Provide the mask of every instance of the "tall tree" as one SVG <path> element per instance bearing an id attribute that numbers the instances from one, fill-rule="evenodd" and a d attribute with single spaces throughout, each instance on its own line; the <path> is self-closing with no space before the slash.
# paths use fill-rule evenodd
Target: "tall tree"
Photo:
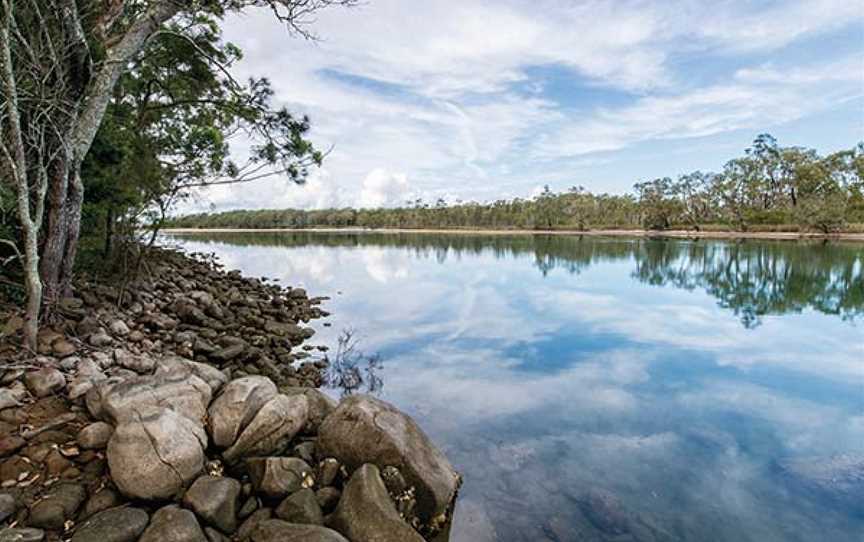
<path id="1" fill-rule="evenodd" d="M 23 256 L 28 297 L 25 333 L 29 345 L 35 345 L 38 315 L 44 291 L 47 300 L 52 303 L 70 291 L 73 267 L 78 244 L 84 188 L 81 177 L 81 165 L 93 142 L 120 77 L 129 69 L 130 62 L 160 33 L 172 31 L 165 26 L 178 16 L 221 15 L 253 7 L 267 8 L 291 31 L 308 37 L 308 17 L 323 7 L 354 4 L 356 0 L 0 0 L 0 88 L 4 89 L 0 103 L 0 166 L 4 181 L 14 185 L 23 240 Z M 262 152 L 268 153 L 278 150 L 270 146 Z M 272 122 L 284 121 L 276 116 Z"/>

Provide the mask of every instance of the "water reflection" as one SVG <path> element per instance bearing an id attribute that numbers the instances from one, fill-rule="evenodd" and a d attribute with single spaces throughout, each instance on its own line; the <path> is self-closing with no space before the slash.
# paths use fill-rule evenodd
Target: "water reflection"
<path id="1" fill-rule="evenodd" d="M 810 309 L 852 320 L 864 313 L 864 252 L 860 244 L 853 243 L 740 241 L 736 242 L 633 239 L 627 240 L 572 236 L 496 236 L 364 233 L 300 233 L 207 233 L 207 239 L 242 246 L 305 247 L 384 247 L 408 250 L 417 258 L 433 259 L 443 265 L 450 257 L 460 261 L 463 257 L 491 254 L 498 260 L 532 255 L 535 267 L 545 276 L 558 269 L 575 275 L 594 265 L 621 260 L 634 262 L 633 276 L 646 284 L 691 289 L 701 288 L 717 299 L 719 306 L 733 310 L 745 327 L 757 327 L 764 315 L 778 315 Z M 407 269 L 393 261 L 385 261 L 388 253 L 381 250 L 363 253 L 369 272 L 377 281 L 386 282 L 391 277 L 406 277 Z"/>
<path id="2" fill-rule="evenodd" d="M 451 541 L 679 540 L 860 540 L 864 522 L 859 504 L 864 496 L 864 349 L 859 322 L 863 304 L 862 245 L 536 237 L 319 234 L 184 236 L 189 249 L 215 252 L 231 267 L 304 285 L 310 292 L 331 295 L 332 328 L 319 328 L 315 339 L 337 345 L 339 328 L 356 327 L 363 334 L 363 350 L 380 353 L 387 363 L 375 371 L 382 397 L 411 412 L 465 475 Z"/>

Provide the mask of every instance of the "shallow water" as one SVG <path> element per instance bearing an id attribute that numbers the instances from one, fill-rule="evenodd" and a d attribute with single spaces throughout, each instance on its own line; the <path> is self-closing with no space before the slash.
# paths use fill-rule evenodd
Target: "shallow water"
<path id="1" fill-rule="evenodd" d="M 753 241 L 733 242 L 561 237 L 327 233 L 174 235 L 173 239 L 193 251 L 215 252 L 228 267 L 306 287 L 311 295 L 329 295 L 330 328 L 314 321 L 318 333 L 311 343 L 334 346 L 339 332 L 351 327 L 361 339 L 359 349 L 382 356 L 381 367 L 373 366 L 376 393 L 413 415 L 465 476 L 450 539 L 459 542 L 571 540 L 861 541 L 864 534 L 864 245 Z M 822 478 L 821 486 L 796 473 L 806 469 Z"/>

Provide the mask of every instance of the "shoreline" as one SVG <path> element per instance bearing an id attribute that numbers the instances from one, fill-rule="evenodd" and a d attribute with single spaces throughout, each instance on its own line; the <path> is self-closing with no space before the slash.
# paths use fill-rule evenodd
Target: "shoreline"
<path id="1" fill-rule="evenodd" d="M 607 229 L 580 231 L 576 230 L 534 230 L 516 229 L 512 230 L 480 229 L 475 230 L 463 229 L 418 229 L 396 228 L 319 228 L 164 228 L 162 233 L 298 233 L 302 232 L 317 233 L 374 233 L 397 234 L 407 233 L 430 234 L 487 235 L 543 235 L 609 237 L 658 237 L 678 239 L 743 239 L 796 241 L 801 240 L 825 240 L 851 242 L 864 242 L 864 233 L 840 233 L 830 234 L 799 232 L 758 232 L 673 230 L 657 231 L 632 229 L 622 230 Z"/>

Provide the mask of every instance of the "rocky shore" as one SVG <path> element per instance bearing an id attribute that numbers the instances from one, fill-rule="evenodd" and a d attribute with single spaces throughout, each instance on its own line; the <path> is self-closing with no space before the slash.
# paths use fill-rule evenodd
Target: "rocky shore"
<path id="1" fill-rule="evenodd" d="M 0 423 L 0 542 L 35 542 L 60 539 L 76 542 L 214 542 L 235 541 L 381 542 L 431 539 L 446 529 L 460 483 L 457 472 L 412 419 L 389 404 L 366 394 L 349 396 L 338 403 L 319 390 L 329 364 L 323 348 L 304 344 L 315 332 L 304 324 L 328 314 L 304 291 L 226 271 L 212 258 L 159 249 L 140 281 L 110 286 L 85 276 L 76 284 L 76 297 L 62 300 L 53 321 L 40 331 L 38 356 L 20 349 L 20 320 L 16 315 L 0 315 Z"/>

